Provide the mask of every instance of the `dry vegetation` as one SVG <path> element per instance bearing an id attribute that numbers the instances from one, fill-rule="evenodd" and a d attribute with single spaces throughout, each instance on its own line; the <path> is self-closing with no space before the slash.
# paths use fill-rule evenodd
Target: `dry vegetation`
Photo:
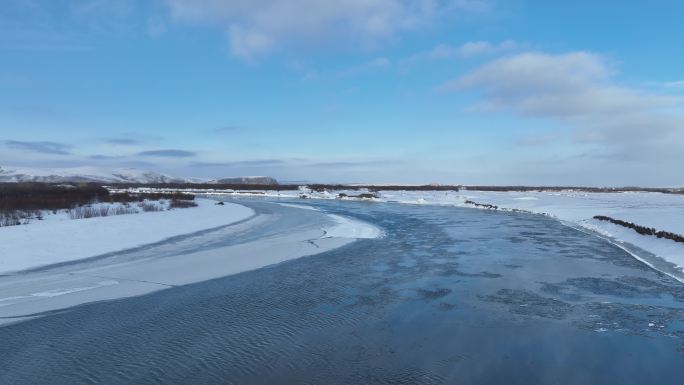
<path id="1" fill-rule="evenodd" d="M 55 213 L 60 210 L 68 210 L 68 214 L 71 219 L 78 219 L 137 213 L 137 209 L 130 204 L 135 203 L 143 212 L 162 211 L 164 206 L 150 201 L 169 200 L 169 208 L 176 208 L 195 207 L 194 195 L 178 193 L 152 193 L 148 194 L 120 193 L 113 194 L 103 187 L 96 184 L 56 184 L 34 183 L 0 183 L 0 226 L 8 226 L 24 224 L 33 219 L 42 220 L 44 211 L 51 211 Z"/>
<path id="2" fill-rule="evenodd" d="M 638 233 L 642 235 L 646 235 L 655 236 L 659 238 L 669 239 L 677 242 L 684 243 L 684 236 L 678 234 L 665 231 L 659 231 L 653 228 L 643 226 L 635 224 L 634 223 L 616 219 L 606 216 L 597 215 L 592 218 L 602 221 L 606 221 L 620 226 L 632 229 Z"/>

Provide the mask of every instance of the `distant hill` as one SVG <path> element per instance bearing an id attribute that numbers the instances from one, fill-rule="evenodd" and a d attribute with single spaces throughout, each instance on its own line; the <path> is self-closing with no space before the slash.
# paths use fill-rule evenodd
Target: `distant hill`
<path id="1" fill-rule="evenodd" d="M 231 177 L 223 178 L 211 181 L 208 183 L 223 184 L 237 184 L 260 185 L 276 185 L 278 184 L 277 180 L 271 177 L 265 176 L 247 176 L 245 177 Z"/>
<path id="2" fill-rule="evenodd" d="M 193 181 L 187 179 L 172 177 L 159 173 L 128 168 L 109 169 L 93 167 L 52 168 L 0 167 L 0 182 L 32 182 L 55 183 L 78 182 L 115 183 L 189 183 Z"/>
<path id="3" fill-rule="evenodd" d="M 159 184 L 164 184 L 168 183 L 181 184 L 206 183 L 211 184 L 254 185 L 278 185 L 277 180 L 271 177 L 260 176 L 229 177 L 209 181 L 197 178 L 178 178 L 155 172 L 140 170 L 132 168 L 113 168 L 115 169 L 92 167 L 54 168 L 33 168 L 0 166 L 0 183 L 40 182 L 47 183 L 80 183 L 84 182 L 105 183 Z"/>

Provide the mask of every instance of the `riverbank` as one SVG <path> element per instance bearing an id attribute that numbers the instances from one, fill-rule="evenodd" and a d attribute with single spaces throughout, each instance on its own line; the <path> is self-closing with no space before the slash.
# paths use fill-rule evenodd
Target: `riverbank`
<path id="1" fill-rule="evenodd" d="M 226 221 L 233 220 L 231 224 L 177 236 L 163 241 L 99 256 L 95 258 L 75 259 L 37 269 L 22 271 L 0 277 L 0 324 L 15 322 L 85 303 L 140 295 L 164 289 L 227 276 L 338 248 L 361 238 L 376 238 L 382 234 L 379 228 L 355 219 L 300 207 L 288 207 L 266 202 L 245 202 L 249 207 L 226 202 L 222 205 L 215 205 L 216 201 L 198 200 L 199 208 L 206 207 L 204 214 Z M 160 221 L 161 217 L 130 215 L 119 217 L 153 218 L 156 226 L 172 226 L 176 222 Z M 106 238 L 111 247 L 121 247 L 115 238 Z M 84 234 L 91 234 L 88 228 L 80 228 Z M 58 243 L 69 243 L 67 236 Z M 184 213 L 195 209 L 183 209 Z M 73 247 L 67 244 L 59 247 Z"/>
<path id="2" fill-rule="evenodd" d="M 521 211 L 553 217 L 567 224 L 600 236 L 635 254 L 649 265 L 684 282 L 684 244 L 670 239 L 641 234 L 631 229 L 606 221 L 597 220 L 594 216 L 605 216 L 670 233 L 684 235 L 684 194 L 627 191 L 623 192 L 595 192 L 578 190 L 528 191 L 481 191 L 471 190 L 447 191 L 441 190 L 429 191 L 383 190 L 371 191 L 366 188 L 348 189 L 318 191 L 314 189 L 302 188 L 298 191 L 253 191 L 187 190 L 193 193 L 215 196 L 253 196 L 288 199 L 297 198 L 327 200 L 346 200 L 391 203 L 466 207 L 486 210 Z M 187 191 L 177 190 L 133 189 L 130 191 Z"/>

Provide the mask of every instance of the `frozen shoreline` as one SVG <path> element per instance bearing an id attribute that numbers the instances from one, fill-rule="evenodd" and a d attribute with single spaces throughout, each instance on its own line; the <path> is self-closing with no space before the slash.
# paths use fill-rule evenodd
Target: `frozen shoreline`
<path id="1" fill-rule="evenodd" d="M 0 325 L 20 321 L 52 311 L 85 303 L 140 295 L 168 288 L 227 276 L 330 250 L 350 243 L 357 239 L 379 237 L 382 233 L 377 227 L 351 218 L 332 215 L 305 207 L 285 207 L 272 203 L 251 203 L 256 207 L 269 207 L 261 212 L 236 204 L 214 205 L 215 201 L 208 201 L 201 204 L 215 211 L 225 208 L 244 214 L 238 219 L 237 215 L 232 216 L 233 224 L 177 237 L 153 244 L 113 253 L 93 259 L 74 260 L 68 263 L 50 265 L 44 268 L 13 273 L 0 277 Z M 128 215 L 139 218 L 144 215 Z"/>
<path id="2" fill-rule="evenodd" d="M 684 195 L 653 192 L 590 192 L 570 190 L 562 191 L 514 191 L 498 192 L 466 190 L 456 191 L 381 191 L 375 192 L 376 198 L 362 200 L 408 204 L 439 205 L 478 208 L 465 202 L 471 201 L 481 204 L 495 205 L 501 210 L 520 210 L 534 214 L 546 215 L 579 227 L 605 239 L 628 251 L 638 259 L 680 281 L 684 281 L 684 244 L 652 236 L 638 234 L 634 230 L 603 221 L 592 219 L 598 214 L 677 234 L 684 235 Z M 358 198 L 340 197 L 340 193 L 355 197 L 366 190 L 335 190 L 319 192 L 303 188 L 298 191 L 266 191 L 236 192 L 213 190 L 208 195 L 251 196 L 278 198 L 297 198 L 303 195 L 310 199 L 329 199 L 358 200 Z"/>
<path id="3" fill-rule="evenodd" d="M 647 265 L 684 283 L 684 244 L 665 239 L 639 234 L 633 230 L 607 222 L 593 219 L 594 215 L 605 215 L 634 223 L 680 234 L 684 233 L 684 196 L 680 195 L 656 193 L 596 193 L 569 191 L 561 192 L 488 192 L 467 190 L 458 192 L 435 192 L 428 194 L 421 192 L 382 192 L 382 199 L 404 203 L 421 204 L 454 205 L 464 207 L 477 208 L 464 202 L 473 201 L 477 203 L 494 205 L 503 210 L 521 210 L 531 213 L 549 216 L 603 238 L 613 243 Z M 642 250 L 635 250 L 634 246 Z"/>

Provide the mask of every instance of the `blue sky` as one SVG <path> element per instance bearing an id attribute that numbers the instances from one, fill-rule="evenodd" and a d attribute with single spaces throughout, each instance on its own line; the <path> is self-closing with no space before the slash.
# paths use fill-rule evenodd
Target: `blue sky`
<path id="1" fill-rule="evenodd" d="M 7 0 L 0 11 L 0 165 L 42 167 L 100 166 L 148 169 L 178 176 L 217 177 L 236 175 L 271 175 L 286 181 L 405 183 L 646 185 L 684 185 L 684 37 L 682 1 L 635 1 L 415 0 L 355 0 L 331 2 L 314 0 L 64 0 Z"/>

